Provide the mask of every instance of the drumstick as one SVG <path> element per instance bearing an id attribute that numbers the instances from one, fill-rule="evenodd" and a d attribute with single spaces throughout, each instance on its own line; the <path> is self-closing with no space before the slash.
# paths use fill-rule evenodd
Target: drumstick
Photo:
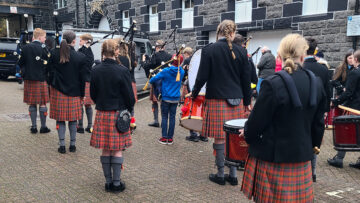
<path id="1" fill-rule="evenodd" d="M 341 105 L 337 106 L 341 109 L 348 111 L 355 114 L 360 115 L 360 111 L 352 108 L 346 107 Z"/>

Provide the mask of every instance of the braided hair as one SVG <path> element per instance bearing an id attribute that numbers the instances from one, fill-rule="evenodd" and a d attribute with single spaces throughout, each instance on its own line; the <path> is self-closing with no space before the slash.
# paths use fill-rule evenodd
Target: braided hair
<path id="1" fill-rule="evenodd" d="M 307 51 L 309 47 L 305 38 L 298 34 L 289 34 L 286 36 L 281 40 L 278 52 L 280 55 L 284 63 L 283 64 L 284 68 L 283 69 L 290 74 L 291 74 L 298 69 L 298 65 L 296 65 L 294 61 L 299 59 L 301 56 L 305 56 Z"/>
<path id="2" fill-rule="evenodd" d="M 232 40 L 230 35 L 236 31 L 236 25 L 234 21 L 230 20 L 224 20 L 218 25 L 217 30 L 217 34 L 216 39 L 218 42 L 219 36 L 223 36 L 225 37 L 228 44 L 230 50 L 232 54 L 233 59 L 234 59 L 235 61 L 236 57 L 233 51 Z"/>

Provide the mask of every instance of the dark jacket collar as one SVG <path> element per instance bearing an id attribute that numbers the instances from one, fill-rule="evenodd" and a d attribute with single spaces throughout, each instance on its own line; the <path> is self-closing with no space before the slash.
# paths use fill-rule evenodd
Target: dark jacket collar
<path id="1" fill-rule="evenodd" d="M 317 62 L 315 58 L 313 57 L 305 59 L 304 63 L 305 62 Z"/>
<path id="2" fill-rule="evenodd" d="M 110 64 L 118 64 L 116 60 L 107 58 L 103 60 L 103 63 Z"/>

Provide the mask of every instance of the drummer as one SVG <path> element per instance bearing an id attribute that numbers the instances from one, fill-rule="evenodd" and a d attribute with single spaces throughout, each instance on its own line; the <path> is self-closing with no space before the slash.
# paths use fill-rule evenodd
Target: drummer
<path id="1" fill-rule="evenodd" d="M 346 84 L 345 91 L 336 99 L 332 101 L 332 102 L 334 106 L 339 106 L 337 105 L 342 104 L 345 106 L 358 110 L 360 110 L 360 68 L 359 70 L 360 64 L 360 50 L 357 50 L 354 54 L 354 59 L 353 64 L 355 68 L 355 69 L 350 72 L 349 71 L 348 78 Z M 344 151 L 338 151 L 337 155 L 333 158 L 328 160 L 329 164 L 336 167 L 341 168 L 343 167 L 343 160 L 346 154 Z M 349 166 L 355 168 L 360 169 L 360 156 L 357 161 L 354 163 L 350 163 Z"/>
<path id="2" fill-rule="evenodd" d="M 225 185 L 225 179 L 233 185 L 238 184 L 237 175 L 237 171 L 236 167 L 230 167 L 230 174 L 225 176 L 224 171 L 224 165 L 225 159 L 224 155 L 225 143 L 225 133 L 223 130 L 223 125 L 225 121 L 235 119 L 244 118 L 243 112 L 245 107 L 249 111 L 251 110 L 250 101 L 251 97 L 250 80 L 250 69 L 245 49 L 235 45 L 232 42 L 235 36 L 236 24 L 230 20 L 224 20 L 217 28 L 217 42 L 204 47 L 202 50 L 200 66 L 192 93 L 193 100 L 197 97 L 202 87 L 206 82 L 206 88 L 204 114 L 204 118 L 202 128 L 202 135 L 207 137 L 214 138 L 213 148 L 216 153 L 216 157 L 215 162 L 219 171 L 215 174 L 209 174 L 209 180 L 220 185 Z"/>
<path id="3" fill-rule="evenodd" d="M 320 80 L 310 71 L 302 68 L 306 51 L 308 47 L 307 42 L 300 34 L 289 34 L 280 42 L 279 51 L 280 56 L 283 62 L 284 70 L 276 74 L 265 79 L 262 83 L 260 93 L 254 107 L 245 126 L 245 137 L 246 141 L 249 145 L 249 156 L 245 166 L 244 176 L 241 189 L 250 200 L 253 196 L 255 202 L 314 202 L 312 182 L 311 160 L 315 151 L 318 153 L 323 135 L 324 127 L 324 121 L 322 118 L 325 111 L 326 95 Z"/>

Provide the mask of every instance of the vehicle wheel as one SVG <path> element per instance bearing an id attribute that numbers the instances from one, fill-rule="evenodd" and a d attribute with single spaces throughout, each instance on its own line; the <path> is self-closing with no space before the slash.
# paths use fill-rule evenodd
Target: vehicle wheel
<path id="1" fill-rule="evenodd" d="M 0 74 L 0 79 L 2 80 L 6 80 L 8 77 L 8 75 L 2 74 Z"/>

